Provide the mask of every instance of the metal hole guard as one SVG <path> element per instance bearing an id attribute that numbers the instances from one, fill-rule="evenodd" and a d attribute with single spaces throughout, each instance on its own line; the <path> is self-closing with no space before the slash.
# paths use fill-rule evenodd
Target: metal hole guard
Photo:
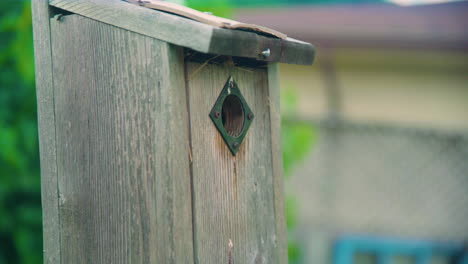
<path id="1" fill-rule="evenodd" d="M 254 115 L 252 111 L 245 100 L 232 76 L 230 76 L 225 84 L 212 109 L 209 115 L 215 126 L 221 135 L 228 147 L 232 154 L 235 156 L 240 148 L 240 146 L 252 122 L 254 117 Z M 238 99 L 241 104 L 242 110 L 242 119 L 243 117 L 242 129 L 237 137 L 232 136 L 226 130 L 225 125 L 223 122 L 224 117 L 223 112 L 223 105 L 225 101 L 228 96 L 234 96 Z"/>

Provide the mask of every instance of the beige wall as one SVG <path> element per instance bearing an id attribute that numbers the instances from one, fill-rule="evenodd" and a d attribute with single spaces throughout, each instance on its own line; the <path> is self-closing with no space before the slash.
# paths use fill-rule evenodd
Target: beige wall
<path id="1" fill-rule="evenodd" d="M 342 115 L 346 118 L 359 121 L 368 121 L 393 122 L 426 127 L 433 127 L 451 130 L 468 130 L 468 53 L 424 51 L 380 50 L 337 49 L 332 51 L 319 49 L 316 63 L 310 67 L 282 64 L 280 68 L 281 72 L 281 84 L 283 89 L 291 88 L 298 93 L 298 112 L 301 116 L 310 117 L 321 117 L 327 112 L 326 85 L 326 78 L 330 78 L 330 74 L 325 74 L 324 65 L 324 57 L 320 54 L 329 54 L 332 62 L 342 98 Z"/>

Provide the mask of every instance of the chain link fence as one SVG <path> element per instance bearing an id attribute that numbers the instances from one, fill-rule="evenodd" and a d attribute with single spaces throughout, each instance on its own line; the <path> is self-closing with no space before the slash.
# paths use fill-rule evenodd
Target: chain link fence
<path id="1" fill-rule="evenodd" d="M 468 132 L 445 132 L 441 130 L 405 127 L 395 125 L 341 121 L 327 122 L 309 122 L 317 129 L 318 139 L 309 156 L 296 170 L 287 184 L 287 191 L 294 194 L 299 206 L 299 225 L 296 236 L 303 246 L 303 263 L 331 263 L 332 245 L 339 235 L 353 233 L 406 238 L 413 238 L 434 241 L 468 241 Z"/>

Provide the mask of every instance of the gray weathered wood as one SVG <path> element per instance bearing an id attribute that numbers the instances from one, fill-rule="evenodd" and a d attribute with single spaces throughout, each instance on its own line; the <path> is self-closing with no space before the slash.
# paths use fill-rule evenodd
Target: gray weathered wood
<path id="1" fill-rule="evenodd" d="M 312 64 L 314 57 L 314 47 L 310 44 L 289 38 L 285 40 L 265 37 L 249 32 L 219 28 L 174 15 L 138 6 L 118 0 L 51 0 L 50 4 L 55 7 L 125 29 L 181 46 L 205 53 L 253 58 L 258 60 L 296 64 Z M 271 56 L 266 58 L 259 56 L 260 52 L 268 48 L 271 50 Z"/>
<path id="2" fill-rule="evenodd" d="M 67 15 L 58 20 L 51 19 L 56 120 L 60 223 L 62 263 L 193 263 L 190 176 L 189 168 L 187 115 L 182 48 L 155 39 L 76 15 Z"/>
<path id="3" fill-rule="evenodd" d="M 274 62 L 279 62 L 293 64 L 309 65 L 313 63 L 315 54 L 315 49 L 311 44 L 290 38 L 283 40 L 264 37 L 253 33 L 235 30 L 229 30 L 221 28 L 213 28 L 212 40 L 210 44 L 209 53 L 235 56 L 253 58 L 263 61 Z M 270 49 L 271 54 L 268 58 L 259 57 L 259 54 L 266 49 Z"/>
<path id="4" fill-rule="evenodd" d="M 216 28 L 171 15 L 146 9 L 119 1 L 99 0 L 52 0 L 55 6 L 89 17 L 74 14 L 50 18 L 48 1 L 33 1 L 43 193 L 45 263 L 228 263 L 231 254 L 233 263 L 287 263 L 287 244 L 283 196 L 278 74 L 276 63 L 264 68 L 258 63 L 256 68 L 243 68 L 228 63 L 220 65 L 183 60 L 183 47 L 198 47 L 203 51 L 217 54 L 254 58 L 267 46 L 273 54 L 265 60 L 308 64 L 314 57 L 310 44 L 292 40 L 282 40 L 263 37 L 252 33 Z M 256 117 L 237 155 L 232 156 L 208 115 L 225 82 L 232 75 Z M 230 254 L 230 239 L 234 246 Z M 154 28 L 146 25 L 154 21 Z"/>
<path id="5" fill-rule="evenodd" d="M 54 105 L 53 80 L 49 18 L 49 8 L 47 0 L 34 0 L 32 4 L 34 35 L 36 79 L 36 87 L 38 110 L 39 140 L 41 169 L 42 193 L 43 230 L 44 252 L 44 263 L 48 264 L 61 262 L 60 255 L 60 246 L 59 219 L 57 185 L 56 151 L 55 118 Z"/>
<path id="6" fill-rule="evenodd" d="M 130 3 L 160 11 L 171 13 L 203 23 L 217 27 L 229 29 L 237 29 L 251 31 L 282 39 L 286 39 L 288 37 L 285 34 L 269 28 L 263 26 L 239 22 L 234 20 L 216 16 L 211 14 L 187 7 L 183 5 L 159 0 L 147 0 L 143 1 L 139 0 L 124 0 Z"/>
<path id="7" fill-rule="evenodd" d="M 272 160 L 274 184 L 274 197 L 275 207 L 276 229 L 278 240 L 278 246 L 280 261 L 280 263 L 287 263 L 288 259 L 287 260 L 288 255 L 287 251 L 288 247 L 287 238 L 284 199 L 283 172 L 283 167 L 281 129 L 280 93 L 278 65 L 277 63 L 272 63 L 268 65 L 268 76 L 269 98 L 270 110 L 271 128 Z"/>
<path id="8" fill-rule="evenodd" d="M 233 66 L 208 64 L 204 66 L 200 63 L 188 62 L 186 66 L 187 86 L 189 99 L 192 157 L 192 174 L 194 246 L 196 263 L 229 263 L 229 239 L 233 241 L 232 258 L 234 263 L 287 263 L 286 251 L 278 248 L 285 245 L 284 221 L 277 216 L 282 210 L 275 212 L 275 206 L 282 197 L 273 197 L 282 194 L 276 191 L 278 171 L 274 172 L 272 162 L 278 161 L 278 157 L 272 158 L 271 126 L 267 69 L 263 68 L 241 68 Z M 232 155 L 208 115 L 230 74 L 234 78 L 249 105 L 255 114 L 255 118 L 236 156 Z"/>

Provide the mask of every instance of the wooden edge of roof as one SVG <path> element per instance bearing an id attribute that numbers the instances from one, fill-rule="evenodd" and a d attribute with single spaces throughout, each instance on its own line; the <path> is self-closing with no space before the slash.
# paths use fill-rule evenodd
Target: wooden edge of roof
<path id="1" fill-rule="evenodd" d="M 54 7 L 95 20 L 121 28 L 204 53 L 251 58 L 262 61 L 309 65 L 313 63 L 315 52 L 314 46 L 309 43 L 299 41 L 291 38 L 281 39 L 263 36 L 255 33 L 241 30 L 227 29 L 213 26 L 175 15 L 143 7 L 119 0 L 50 0 L 49 4 Z M 269 48 L 271 56 L 265 57 L 260 54 Z"/>
<path id="2" fill-rule="evenodd" d="M 202 12 L 185 6 L 173 3 L 160 0 L 147 0 L 143 1 L 139 0 L 122 0 L 124 1 L 141 6 L 156 10 L 163 11 L 184 17 L 192 19 L 196 21 L 217 27 L 229 29 L 242 29 L 255 32 L 282 39 L 286 39 L 287 35 L 278 31 L 262 26 L 240 22 L 216 16 L 206 12 Z"/>

